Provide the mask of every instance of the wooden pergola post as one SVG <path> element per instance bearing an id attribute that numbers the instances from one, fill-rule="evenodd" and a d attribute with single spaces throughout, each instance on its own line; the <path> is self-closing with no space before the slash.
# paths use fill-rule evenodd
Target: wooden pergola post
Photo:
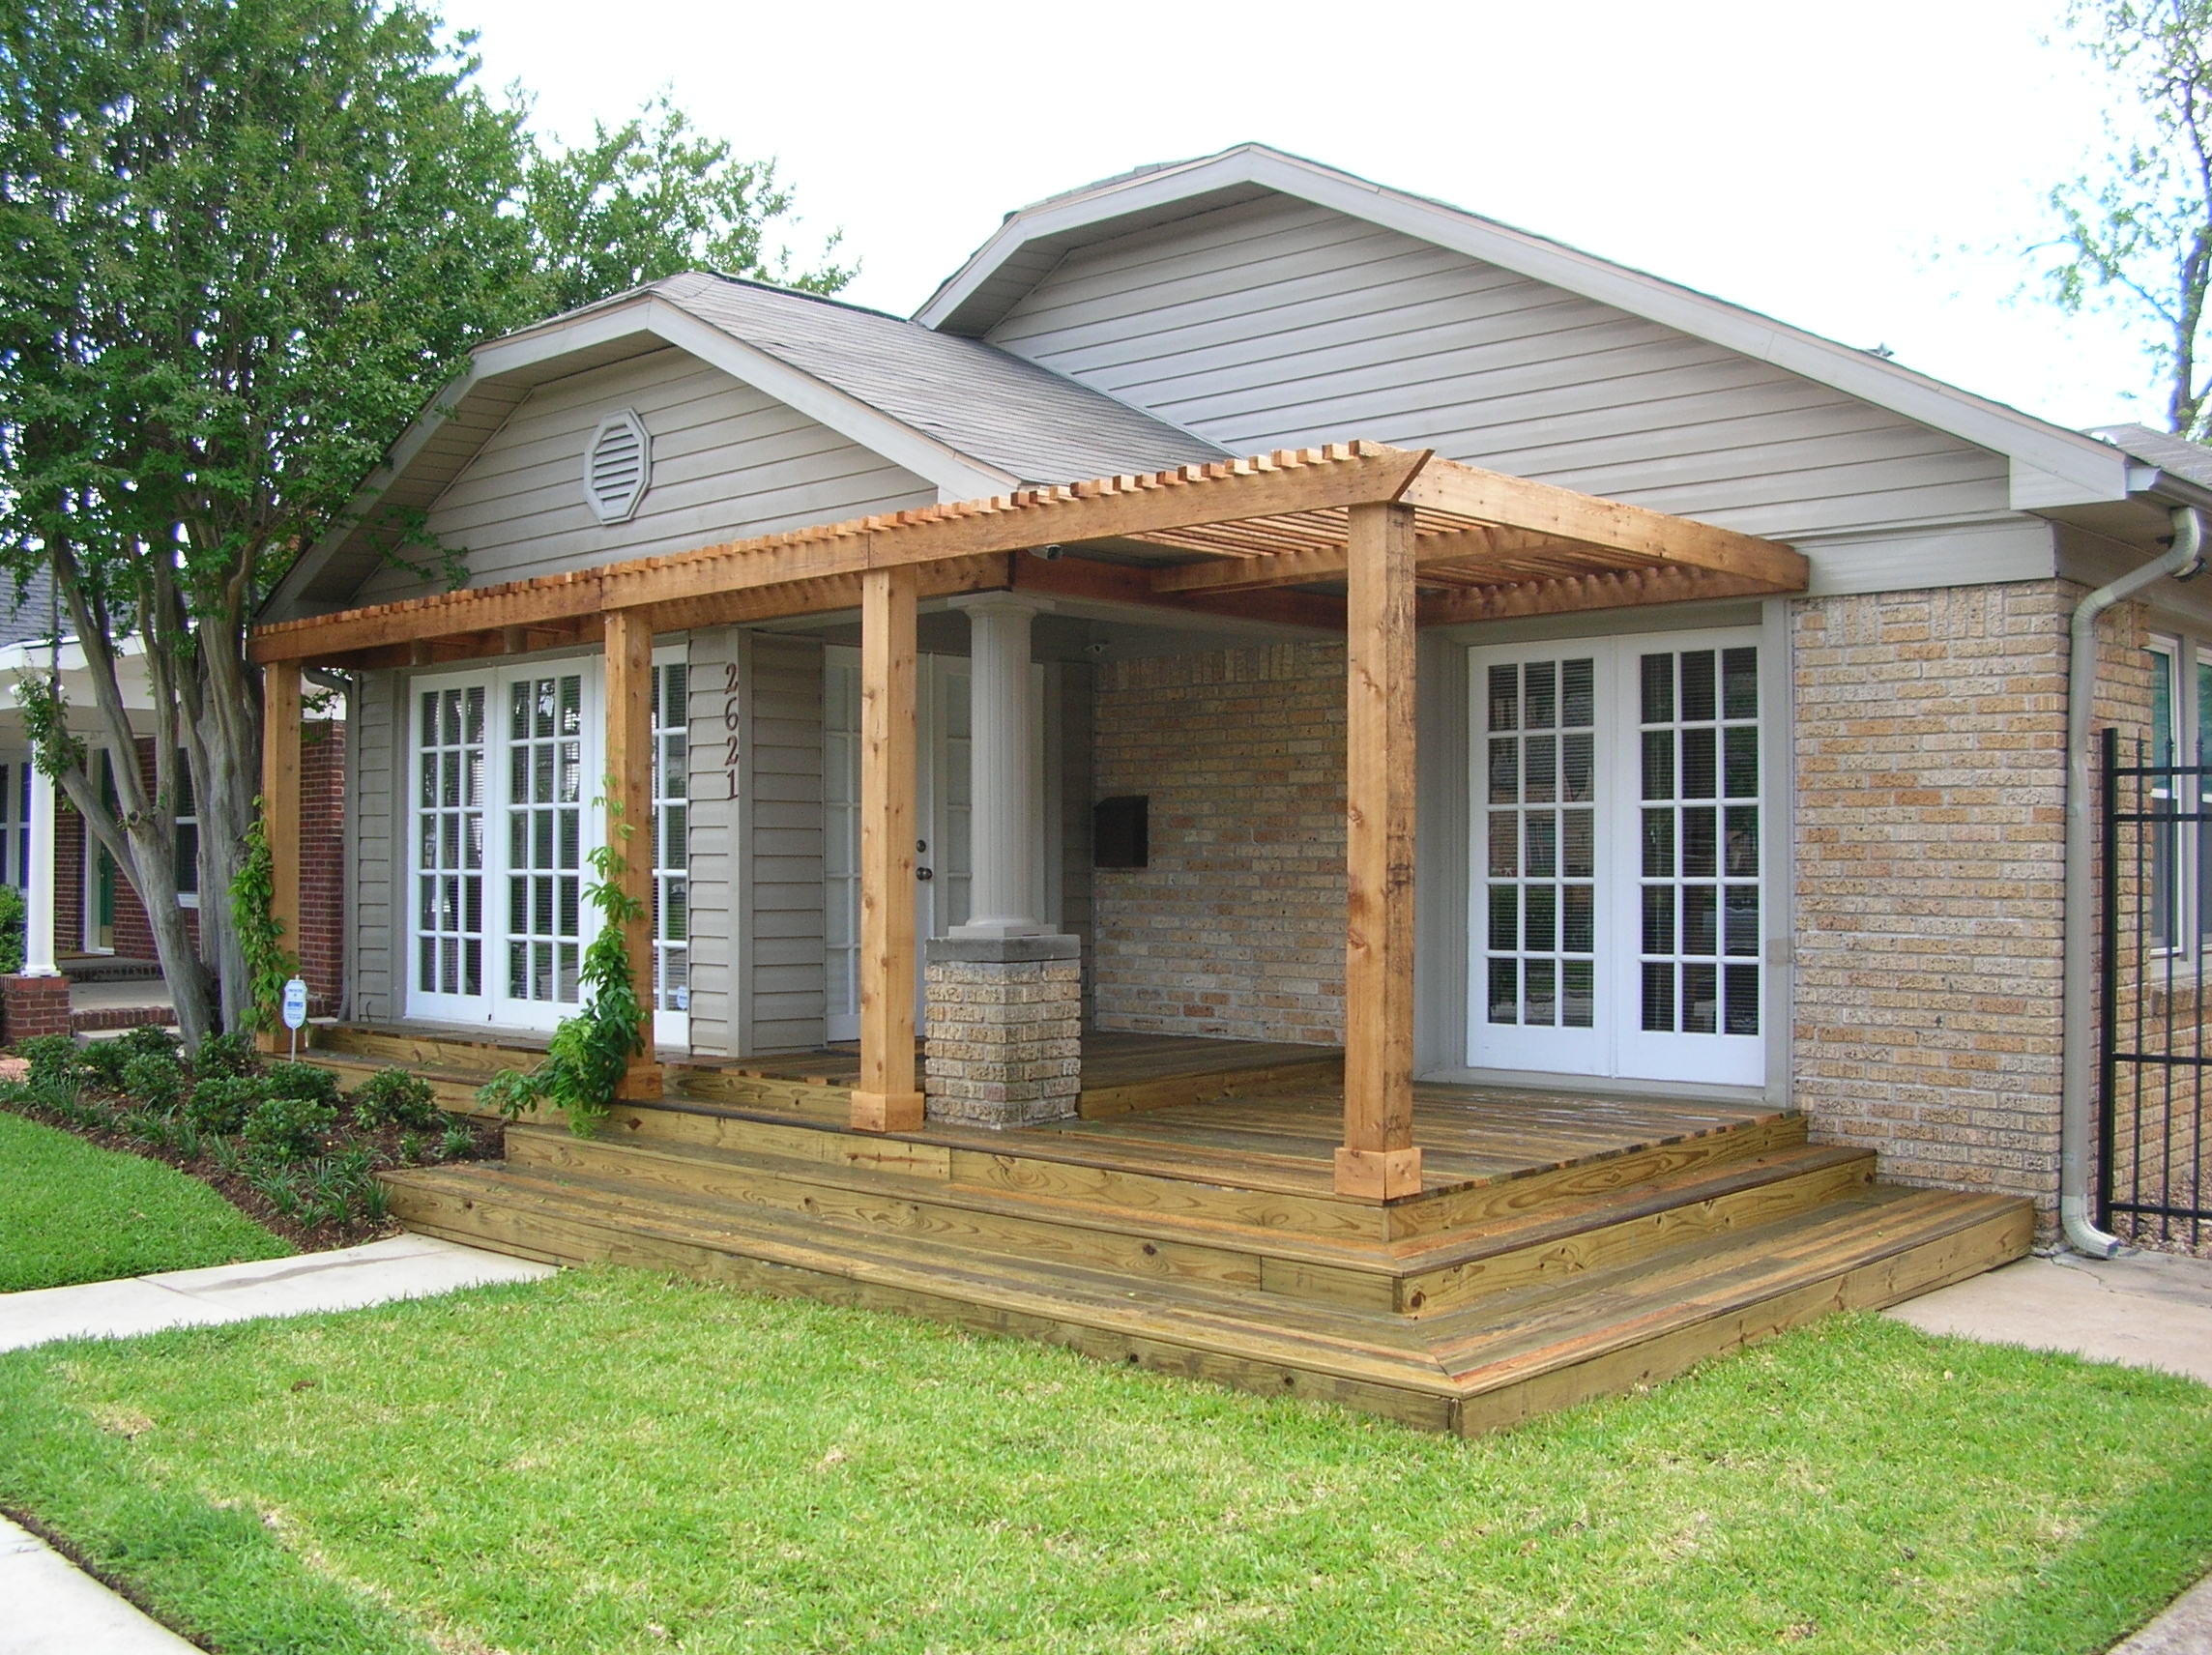
<path id="1" fill-rule="evenodd" d="M 917 1083 L 915 1032 L 916 958 L 917 571 L 911 566 L 868 569 L 862 577 L 859 966 L 860 1079 L 852 1095 L 852 1125 L 859 1131 L 909 1131 L 922 1125 L 923 1099 Z"/>
<path id="2" fill-rule="evenodd" d="M 1414 508 L 1397 504 L 1366 504 L 1348 509 L 1348 835 L 1345 1142 L 1334 1157 L 1337 1193 L 1381 1202 L 1419 1192 L 1422 1155 L 1412 1141 L 1416 619 L 1414 582 Z"/>
<path id="3" fill-rule="evenodd" d="M 262 822 L 272 871 L 271 917 L 278 925 L 281 945 L 296 955 L 300 951 L 302 777 L 302 703 L 300 668 L 296 662 L 277 662 L 263 669 Z M 258 1043 L 265 1052 L 277 1052 L 282 1031 L 274 1020 L 259 1032 Z"/>
<path id="4" fill-rule="evenodd" d="M 633 1056 L 617 1095 L 630 1100 L 656 1098 L 661 1094 L 661 1071 L 654 1053 L 654 928 L 652 915 L 655 827 L 652 793 L 652 628 L 649 617 L 636 610 L 611 609 L 604 617 L 606 841 L 621 860 L 614 882 L 635 907 L 622 929 L 634 992 L 646 1017 L 645 1051 Z"/>

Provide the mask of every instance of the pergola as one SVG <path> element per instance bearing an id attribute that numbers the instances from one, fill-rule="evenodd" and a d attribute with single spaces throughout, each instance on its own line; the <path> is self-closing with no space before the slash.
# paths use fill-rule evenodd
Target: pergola
<path id="1" fill-rule="evenodd" d="M 857 608 L 861 612 L 860 1084 L 852 1096 L 854 1129 L 912 1131 L 923 1123 L 914 1031 L 917 602 L 925 597 L 1000 590 L 1342 629 L 1348 641 L 1346 1095 L 1335 1185 L 1346 1196 L 1386 1201 L 1420 1190 L 1420 1152 L 1412 1142 L 1415 629 L 1423 625 L 1804 590 L 1807 563 L 1794 549 L 1754 537 L 1375 443 L 1355 442 L 926 508 L 539 578 L 277 623 L 254 632 L 251 654 L 265 669 L 264 793 L 278 920 L 296 928 L 299 886 L 300 668 L 416 666 L 603 640 L 610 844 L 649 817 L 650 661 L 655 633 Z M 634 856 L 618 878 L 645 914 L 650 869 Z M 651 941 L 642 915 L 626 937 L 633 971 L 646 971 Z M 655 1094 L 659 1071 L 642 1061 L 628 1080 L 632 1095 Z"/>

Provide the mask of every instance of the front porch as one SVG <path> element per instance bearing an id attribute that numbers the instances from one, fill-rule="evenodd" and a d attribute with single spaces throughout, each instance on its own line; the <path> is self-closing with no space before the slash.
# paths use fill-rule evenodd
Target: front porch
<path id="1" fill-rule="evenodd" d="M 1478 1434 L 1552 1408 L 1665 1378 L 1708 1355 L 1840 1308 L 1883 1306 L 2023 1255 L 2033 1235 L 2028 1203 L 1880 1186 L 1871 1152 L 1810 1145 L 1802 1117 L 1760 1105 L 1422 1085 L 1414 1101 L 1423 1187 L 1384 1205 L 1339 1193 L 1334 1172 L 1345 1089 L 1325 1050 L 1290 1064 L 1266 1046 L 1097 1035 L 1103 1094 L 1149 1087 L 1151 1104 L 1004 1132 L 934 1124 L 888 1135 L 851 1127 L 847 1054 L 816 1054 L 768 1064 L 671 1065 L 664 1098 L 622 1106 L 599 1139 L 579 1140 L 553 1122 L 510 1126 L 506 1162 L 390 1175 L 394 1212 L 415 1230 L 560 1263 L 619 1262 L 950 1321 L 1266 1392 L 1322 1397 L 1436 1430 Z M 314 1056 L 350 1078 L 383 1062 L 435 1063 L 449 1088 L 531 1053 L 409 1031 L 338 1028 Z"/>

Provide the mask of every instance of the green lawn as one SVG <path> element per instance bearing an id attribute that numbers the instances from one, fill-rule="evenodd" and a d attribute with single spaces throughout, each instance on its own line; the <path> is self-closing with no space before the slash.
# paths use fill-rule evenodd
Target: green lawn
<path id="1" fill-rule="evenodd" d="M 1869 1318 L 1838 1319 L 1655 1390 L 1465 1444 L 1315 1406 L 1248 1397 L 932 1325 L 608 1270 L 338 1316 L 51 1348 L 0 1358 L 0 1505 L 33 1513 L 209 1645 L 232 1651 L 1099 1650 L 2023 1651 L 2095 1651 L 2144 1618 L 2212 1560 L 2212 1392 L 2186 1381 L 1934 1339 Z"/>
<path id="2" fill-rule="evenodd" d="M 65 1132 L 0 1110 L 0 1292 L 111 1279 L 151 1272 L 284 1256 L 291 1246 L 247 1218 L 209 1186 L 155 1160 L 102 1148 Z"/>

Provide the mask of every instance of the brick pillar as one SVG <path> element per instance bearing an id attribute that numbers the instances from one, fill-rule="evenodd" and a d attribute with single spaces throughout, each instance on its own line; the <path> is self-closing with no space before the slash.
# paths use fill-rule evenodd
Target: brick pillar
<path id="1" fill-rule="evenodd" d="M 69 979 L 58 974 L 12 974 L 0 978 L 0 1038 L 11 1045 L 35 1036 L 72 1033 Z"/>
<path id="2" fill-rule="evenodd" d="M 929 1119 L 1004 1129 L 1072 1117 L 1081 1088 L 1081 974 L 1079 939 L 1068 935 L 1014 937 L 932 939 L 927 945 L 924 1092 Z"/>

